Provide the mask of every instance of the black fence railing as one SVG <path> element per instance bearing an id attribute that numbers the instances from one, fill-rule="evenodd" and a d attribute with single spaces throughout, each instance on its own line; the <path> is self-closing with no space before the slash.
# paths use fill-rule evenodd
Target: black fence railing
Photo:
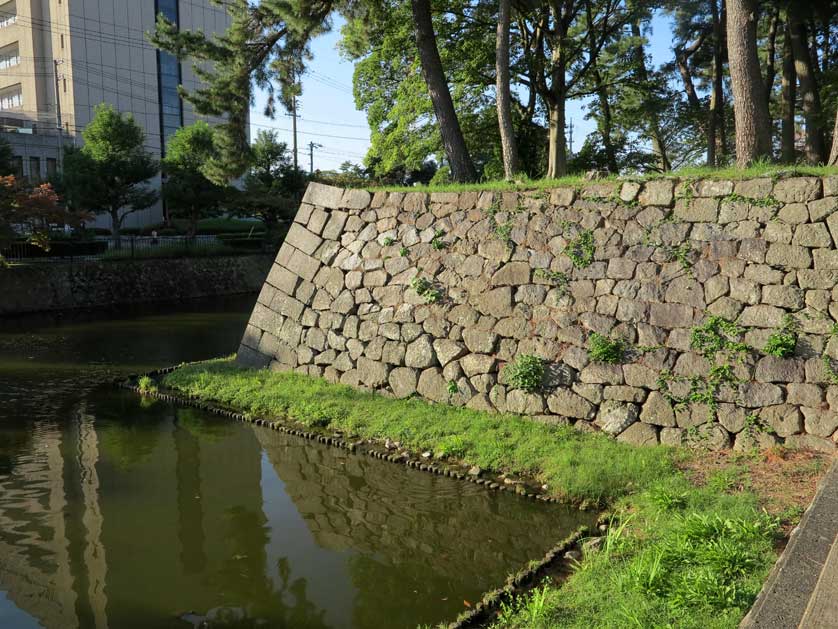
<path id="1" fill-rule="evenodd" d="M 109 237 L 100 237 L 89 240 L 54 240 L 47 250 L 25 241 L 17 241 L 0 248 L 0 253 L 8 262 L 25 263 L 51 263 L 139 259 L 236 255 L 264 252 L 271 248 L 261 235 L 234 234 L 228 235 L 177 236 L 123 236 L 118 243 Z"/>

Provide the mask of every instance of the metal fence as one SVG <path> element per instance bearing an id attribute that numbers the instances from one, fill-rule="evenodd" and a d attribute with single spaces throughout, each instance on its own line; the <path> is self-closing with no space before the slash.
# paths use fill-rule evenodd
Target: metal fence
<path id="1" fill-rule="evenodd" d="M 114 260 L 232 255 L 254 253 L 265 251 L 267 245 L 261 237 L 252 237 L 245 234 L 220 236 L 212 235 L 200 235 L 190 238 L 186 236 L 122 236 L 119 243 L 108 237 L 99 237 L 88 240 L 57 240 L 50 243 L 49 249 L 43 249 L 25 241 L 17 241 L 0 249 L 0 253 L 8 262 L 23 263 L 54 263 Z"/>

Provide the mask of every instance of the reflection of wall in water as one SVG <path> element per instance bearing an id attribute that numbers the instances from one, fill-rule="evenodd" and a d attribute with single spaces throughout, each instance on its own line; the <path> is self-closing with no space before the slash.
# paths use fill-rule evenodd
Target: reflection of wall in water
<path id="1" fill-rule="evenodd" d="M 387 564 L 414 562 L 423 564 L 442 574 L 457 573 L 466 562 L 475 573 L 497 569 L 498 565 L 512 565 L 536 557 L 530 553 L 540 542 L 527 543 L 522 537 L 522 530 L 528 530 L 526 537 L 535 540 L 556 540 L 577 521 L 560 518 L 565 512 L 555 508 L 556 520 L 543 516 L 546 506 L 495 494 L 448 479 L 396 467 L 389 463 L 352 455 L 333 449 L 314 447 L 308 444 L 286 446 L 289 437 L 257 428 L 256 434 L 299 511 L 320 545 L 337 551 L 354 550 L 363 553 L 375 553 L 379 562 Z M 451 540 L 448 548 L 440 548 L 444 540 Z M 527 521 L 527 514 L 535 515 Z"/>

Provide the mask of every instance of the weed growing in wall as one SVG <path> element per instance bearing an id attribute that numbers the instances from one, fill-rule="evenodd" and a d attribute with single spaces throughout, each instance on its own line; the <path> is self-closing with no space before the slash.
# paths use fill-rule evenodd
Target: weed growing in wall
<path id="1" fill-rule="evenodd" d="M 708 317 L 704 323 L 693 328 L 691 334 L 691 348 L 706 358 L 715 362 L 716 357 L 721 354 L 726 358 L 734 358 L 741 363 L 744 358 L 744 354 L 750 350 L 749 346 L 741 341 L 745 331 L 741 326 L 720 316 L 713 315 Z"/>
<path id="2" fill-rule="evenodd" d="M 593 263 L 595 251 L 595 243 L 593 231 L 588 230 L 582 230 L 575 239 L 569 242 L 564 252 L 568 257 L 576 268 L 587 268 Z"/>
<path id="3" fill-rule="evenodd" d="M 588 338 L 588 355 L 592 361 L 609 364 L 618 364 L 623 362 L 628 348 L 624 340 L 620 339 L 611 339 L 594 331 Z"/>
<path id="4" fill-rule="evenodd" d="M 387 247 L 392 245 L 394 243 L 394 239 L 391 237 L 385 237 L 383 241 L 383 246 Z"/>
<path id="5" fill-rule="evenodd" d="M 408 248 L 403 246 L 404 247 L 401 247 L 399 251 L 399 255 L 402 257 L 407 257 L 409 252 Z"/>
<path id="6" fill-rule="evenodd" d="M 445 235 L 444 231 L 440 229 L 437 229 L 431 242 L 432 247 L 436 250 L 441 250 L 447 247 L 446 243 L 442 239 Z"/>
<path id="7" fill-rule="evenodd" d="M 459 388 L 457 382 L 453 380 L 449 380 L 447 384 L 447 391 L 449 395 L 455 395 L 459 392 Z"/>
<path id="8" fill-rule="evenodd" d="M 767 355 L 783 358 L 788 358 L 794 355 L 799 335 L 800 326 L 797 320 L 792 316 L 787 314 L 783 319 L 781 327 L 770 335 L 762 351 Z"/>
<path id="9" fill-rule="evenodd" d="M 441 292 L 435 288 L 430 280 L 416 276 L 411 281 L 411 287 L 427 304 L 436 303 L 441 300 L 442 296 Z"/>
<path id="10" fill-rule="evenodd" d="M 505 369 L 505 375 L 510 386 L 514 389 L 519 389 L 529 393 L 537 391 L 541 386 L 545 371 L 544 362 L 540 357 L 533 355 L 523 354 L 516 357 L 514 361 L 508 364 Z"/>

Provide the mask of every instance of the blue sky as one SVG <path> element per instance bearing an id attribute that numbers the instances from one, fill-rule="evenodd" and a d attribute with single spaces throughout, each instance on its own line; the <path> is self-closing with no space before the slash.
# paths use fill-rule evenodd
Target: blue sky
<path id="1" fill-rule="evenodd" d="M 340 36 L 340 22 L 336 21 L 333 30 L 315 40 L 312 46 L 314 58 L 309 65 L 309 72 L 302 82 L 303 94 L 299 102 L 298 127 L 300 166 L 309 169 L 309 142 L 322 145 L 314 150 L 314 167 L 321 170 L 334 169 L 347 160 L 360 164 L 369 145 L 369 132 L 364 111 L 356 111 L 352 91 L 353 64 L 344 60 L 336 49 Z M 670 19 L 658 14 L 653 20 L 647 51 L 656 66 L 672 59 Z M 276 129 L 280 140 L 292 145 L 291 118 L 281 114 L 272 121 L 263 115 L 265 95 L 257 92 L 256 102 L 251 115 L 251 132 L 254 137 L 259 129 L 268 127 Z M 578 151 L 587 135 L 595 130 L 595 124 L 585 118 L 585 101 L 578 100 L 568 103 L 568 119 L 574 121 L 573 148 Z"/>

